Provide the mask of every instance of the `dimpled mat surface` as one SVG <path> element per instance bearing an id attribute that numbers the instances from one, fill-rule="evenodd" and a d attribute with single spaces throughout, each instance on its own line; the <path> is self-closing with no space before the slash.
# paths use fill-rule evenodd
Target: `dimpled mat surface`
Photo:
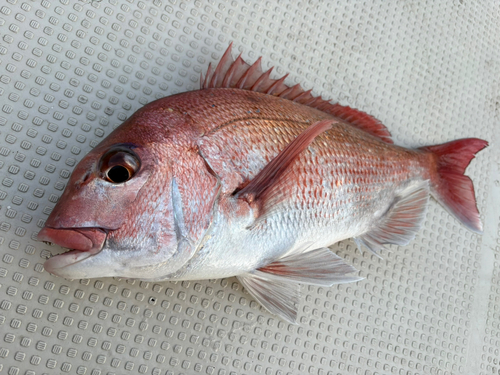
<path id="1" fill-rule="evenodd" d="M 1 0 L 0 13 L 0 374 L 19 375 L 64 374 L 94 375 L 123 374 L 453 374 L 483 375 L 500 373 L 500 175 L 499 171 L 500 63 L 500 4 L 496 1 L 330 1 L 142 0 Z M 45 258 L 63 249 L 35 242 L 36 235 L 57 201 L 77 161 L 142 105 L 161 97 L 199 88 L 199 74 L 219 58 L 232 40 L 235 54 L 241 52 L 250 63 L 262 55 L 264 69 L 275 65 L 275 77 L 290 72 L 287 83 L 299 83 L 316 94 L 368 112 L 387 125 L 397 144 L 413 147 L 476 136 L 488 140 L 491 146 L 477 155 L 466 172 L 474 182 L 485 235 L 471 234 L 432 199 L 422 230 L 408 247 L 389 246 L 381 258 L 357 251 L 352 241 L 345 241 L 331 248 L 359 271 L 364 281 L 330 288 L 302 287 L 299 325 L 291 325 L 265 312 L 234 279 L 151 283 L 120 279 L 66 281 L 52 276 L 42 269 Z"/>

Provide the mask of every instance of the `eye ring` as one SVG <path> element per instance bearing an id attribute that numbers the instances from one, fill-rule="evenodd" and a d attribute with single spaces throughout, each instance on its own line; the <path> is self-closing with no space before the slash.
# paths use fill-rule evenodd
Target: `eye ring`
<path id="1" fill-rule="evenodd" d="M 130 180 L 137 172 L 140 168 L 140 160 L 137 155 L 129 150 L 120 147 L 112 149 L 105 153 L 101 159 L 99 166 L 99 170 L 101 178 L 108 182 L 115 184 L 121 184 Z"/>

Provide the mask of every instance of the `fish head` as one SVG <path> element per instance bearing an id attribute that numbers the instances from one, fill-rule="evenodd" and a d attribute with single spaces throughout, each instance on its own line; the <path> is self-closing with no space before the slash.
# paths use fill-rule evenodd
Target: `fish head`
<path id="1" fill-rule="evenodd" d="M 45 269 L 55 275 L 71 279 L 105 277 L 122 277 L 144 279 L 164 279 L 182 267 L 193 255 L 196 243 L 208 226 L 207 217 L 202 216 L 209 211 L 197 209 L 205 204 L 196 200 L 207 199 L 192 191 L 192 184 L 196 182 L 197 173 L 207 176 L 203 171 L 189 171 L 202 165 L 188 158 L 199 157 L 196 153 L 185 155 L 190 142 L 189 125 L 182 113 L 165 112 L 161 106 L 150 105 L 137 112 L 126 122 L 109 135 L 102 143 L 83 158 L 75 168 L 65 190 L 38 235 L 38 240 L 51 242 L 71 250 L 52 257 L 44 263 Z M 201 213 L 201 218 L 196 217 L 196 213 Z"/>

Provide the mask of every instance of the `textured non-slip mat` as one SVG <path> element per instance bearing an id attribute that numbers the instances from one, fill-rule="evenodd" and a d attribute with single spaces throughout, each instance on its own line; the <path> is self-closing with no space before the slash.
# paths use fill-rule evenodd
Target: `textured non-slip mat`
<path id="1" fill-rule="evenodd" d="M 493 1 L 316 1 L 142 0 L 2 0 L 0 8 L 0 374 L 18 375 L 65 374 L 94 375 L 117 374 L 496 374 L 500 372 L 500 152 L 499 144 L 500 116 L 500 3 Z M 141 106 L 157 98 L 199 88 L 199 76 L 211 63 L 217 62 L 231 41 L 248 63 L 262 56 L 263 68 L 275 66 L 276 76 L 290 73 L 287 83 L 300 83 L 313 93 L 365 111 L 380 119 L 392 133 L 396 143 L 410 148 L 468 137 L 480 137 L 491 145 L 477 155 L 466 172 L 473 179 L 484 228 L 482 237 L 468 231 L 432 199 L 423 228 L 407 247 L 390 246 L 380 258 L 358 251 L 351 240 L 333 246 L 334 251 L 359 270 L 365 281 L 328 288 L 303 287 L 298 325 L 289 324 L 265 312 L 234 279 L 151 283 L 118 279 L 69 281 L 49 275 L 43 268 L 44 259 L 62 249 L 34 241 L 63 190 L 76 163 L 93 147 Z"/>

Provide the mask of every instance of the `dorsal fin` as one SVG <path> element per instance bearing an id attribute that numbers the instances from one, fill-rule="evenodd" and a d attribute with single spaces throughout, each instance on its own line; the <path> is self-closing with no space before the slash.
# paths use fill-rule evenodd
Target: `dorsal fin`
<path id="1" fill-rule="evenodd" d="M 393 142 L 389 131 L 379 120 L 365 113 L 349 107 L 331 103 L 319 97 L 315 97 L 311 94 L 311 90 L 304 91 L 299 84 L 292 87 L 285 84 L 286 75 L 278 79 L 274 79 L 270 78 L 272 68 L 264 73 L 261 68 L 261 57 L 252 65 L 247 64 L 240 56 L 235 60 L 232 56 L 232 42 L 222 57 L 215 70 L 209 65 L 205 78 L 201 77 L 200 83 L 201 89 L 216 88 L 236 88 L 254 91 L 284 98 L 317 109 L 346 121 L 353 126 L 370 134 L 388 143 L 392 144 Z"/>

